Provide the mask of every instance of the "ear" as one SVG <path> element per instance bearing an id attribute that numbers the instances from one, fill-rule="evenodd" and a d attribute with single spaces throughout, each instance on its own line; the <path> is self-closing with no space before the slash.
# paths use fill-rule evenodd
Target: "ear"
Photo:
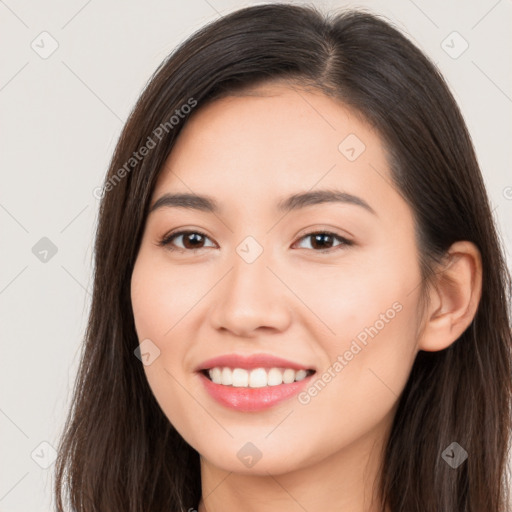
<path id="1" fill-rule="evenodd" d="M 473 243 L 466 241 L 460 241 L 453 244 L 447 252 L 446 257 L 441 267 L 434 275 L 435 280 L 429 288 L 429 301 L 425 309 L 424 326 L 418 344 L 418 348 L 425 351 L 439 351 L 446 348 L 459 338 L 471 323 L 476 313 L 481 296 L 482 280 L 482 267 L 480 251 Z"/>

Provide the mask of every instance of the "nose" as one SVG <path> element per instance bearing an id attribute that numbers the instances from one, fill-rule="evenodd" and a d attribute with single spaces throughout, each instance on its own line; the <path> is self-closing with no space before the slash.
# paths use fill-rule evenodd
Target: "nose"
<path id="1" fill-rule="evenodd" d="M 232 267 L 219 285 L 215 289 L 216 295 L 210 317 L 213 327 L 218 330 L 226 330 L 239 337 L 256 337 L 264 331 L 282 331 L 286 330 L 292 319 L 291 299 L 293 295 L 280 278 L 278 270 L 272 269 L 264 251 L 255 261 L 249 263 L 235 253 L 232 259 Z"/>

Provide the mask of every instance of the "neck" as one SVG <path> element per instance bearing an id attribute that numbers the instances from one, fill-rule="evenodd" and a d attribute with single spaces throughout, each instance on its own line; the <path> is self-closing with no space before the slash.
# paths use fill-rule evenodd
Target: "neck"
<path id="1" fill-rule="evenodd" d="M 325 512 L 383 512 L 377 494 L 384 443 L 387 439 L 388 429 L 380 425 L 376 432 L 369 433 L 355 442 L 316 464 L 281 474 L 248 475 L 222 470 L 201 457 L 202 496 L 198 512 L 231 512 L 243 510 L 247 512 L 300 512 L 318 510 Z"/>

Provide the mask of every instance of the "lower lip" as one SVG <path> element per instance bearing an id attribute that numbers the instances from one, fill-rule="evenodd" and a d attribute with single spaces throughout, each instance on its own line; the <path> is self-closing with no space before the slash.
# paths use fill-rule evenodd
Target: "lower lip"
<path id="1" fill-rule="evenodd" d="M 227 386 L 214 383 L 203 374 L 199 373 L 201 379 L 207 391 L 216 401 L 225 406 L 232 409 L 243 412 L 253 412 L 267 409 L 277 404 L 298 394 L 301 390 L 311 378 L 311 375 L 300 381 L 281 385 L 256 388 L 251 388 Z"/>

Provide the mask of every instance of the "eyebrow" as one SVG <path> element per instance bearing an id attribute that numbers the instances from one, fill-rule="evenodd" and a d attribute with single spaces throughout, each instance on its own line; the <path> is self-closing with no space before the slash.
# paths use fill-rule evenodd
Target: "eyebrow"
<path id="1" fill-rule="evenodd" d="M 277 210 L 281 212 L 287 212 L 301 209 L 308 206 L 329 203 L 339 203 L 355 205 L 361 207 L 371 213 L 377 215 L 375 211 L 366 201 L 359 197 L 342 191 L 327 189 L 319 190 L 294 194 L 277 202 Z M 205 195 L 199 195 L 188 193 L 176 193 L 172 194 L 166 193 L 157 199 L 151 207 L 149 213 L 154 211 L 163 207 L 191 209 L 215 214 L 220 213 L 221 209 L 219 203 L 212 197 Z"/>

